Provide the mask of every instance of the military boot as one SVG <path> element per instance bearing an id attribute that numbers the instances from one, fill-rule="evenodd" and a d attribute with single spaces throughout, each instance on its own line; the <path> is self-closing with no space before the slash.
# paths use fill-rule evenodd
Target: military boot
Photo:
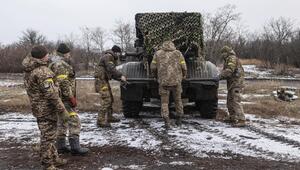
<path id="1" fill-rule="evenodd" d="M 73 136 L 69 138 L 69 140 L 71 148 L 71 154 L 74 155 L 79 155 L 81 156 L 86 154 L 90 151 L 89 150 L 88 148 L 82 148 L 79 143 L 79 136 Z"/>
<path id="2" fill-rule="evenodd" d="M 244 120 L 238 119 L 240 120 L 235 120 L 232 124 L 233 127 L 245 127 L 246 125 L 246 121 Z"/>
<path id="3" fill-rule="evenodd" d="M 226 123 L 230 123 L 231 124 L 235 122 L 235 119 L 231 116 L 227 116 L 222 120 Z"/>
<path id="4" fill-rule="evenodd" d="M 171 123 L 169 118 L 164 118 L 165 125 L 165 129 L 168 130 L 171 128 Z"/>
<path id="5" fill-rule="evenodd" d="M 59 154 L 68 153 L 72 150 L 71 149 L 70 147 L 66 145 L 66 141 L 65 137 L 58 137 L 56 142 L 57 150 Z"/>
<path id="6" fill-rule="evenodd" d="M 120 122 L 120 119 L 117 118 L 113 116 L 112 112 L 111 110 L 108 114 L 108 122 L 113 123 Z"/>
<path id="7" fill-rule="evenodd" d="M 111 126 L 108 120 L 108 114 L 100 114 L 97 121 L 97 126 L 102 128 L 111 127 Z"/>
<path id="8" fill-rule="evenodd" d="M 66 164 L 67 164 L 67 160 L 62 158 L 59 158 L 59 157 L 55 159 L 55 166 L 58 166 L 56 167 L 61 166 L 62 166 Z"/>
<path id="9" fill-rule="evenodd" d="M 180 127 L 182 126 L 182 116 L 176 116 L 176 119 L 175 124 Z"/>

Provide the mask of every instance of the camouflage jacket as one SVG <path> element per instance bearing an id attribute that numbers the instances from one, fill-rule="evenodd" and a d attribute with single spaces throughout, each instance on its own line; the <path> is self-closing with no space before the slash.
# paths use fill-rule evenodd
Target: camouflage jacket
<path id="1" fill-rule="evenodd" d="M 47 66 L 48 63 L 39 59 L 34 58 L 30 56 L 28 56 L 23 60 L 22 65 L 23 65 L 25 74 L 24 79 L 25 88 L 29 97 L 32 109 L 33 115 L 36 117 L 41 117 L 52 114 L 56 116 L 57 113 L 61 113 L 66 112 L 65 108 L 58 94 L 58 90 L 53 81 L 54 74 Z"/>
<path id="2" fill-rule="evenodd" d="M 54 81 L 57 87 L 59 87 L 60 95 L 63 101 L 69 101 L 70 98 L 75 97 L 76 97 L 75 77 L 75 73 L 71 65 L 67 63 L 67 62 L 63 60 L 63 57 L 59 56 L 55 56 L 52 62 L 49 66 L 49 67 L 54 73 L 55 74 Z"/>
<path id="3" fill-rule="evenodd" d="M 95 78 L 95 87 L 97 92 L 99 92 L 99 89 L 101 81 L 108 81 L 112 79 L 119 80 L 123 74 L 116 69 L 117 62 L 115 54 L 110 50 L 107 50 L 103 56 L 101 56 L 100 60 L 97 66 L 96 67 L 94 76 Z"/>
<path id="4" fill-rule="evenodd" d="M 175 85 L 181 84 L 183 78 L 185 78 L 187 73 L 187 68 L 185 60 L 183 56 L 180 51 L 176 50 L 175 46 L 174 45 L 171 41 L 167 41 L 162 44 L 162 49 L 157 51 L 154 56 L 150 66 L 152 74 L 156 76 L 158 79 L 159 84 L 162 86 L 177 86 Z"/>
<path id="5" fill-rule="evenodd" d="M 244 70 L 240 61 L 234 54 L 228 54 L 228 55 L 224 60 L 224 66 L 222 71 L 220 75 L 220 79 L 226 79 L 227 81 L 227 88 L 228 90 L 232 88 L 243 88 L 244 86 Z"/>

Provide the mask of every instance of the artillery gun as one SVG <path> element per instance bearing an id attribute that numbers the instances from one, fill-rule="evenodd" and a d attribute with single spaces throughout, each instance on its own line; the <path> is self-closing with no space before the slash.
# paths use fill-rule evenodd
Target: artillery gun
<path id="1" fill-rule="evenodd" d="M 145 103 L 154 101 L 160 98 L 158 91 L 158 84 L 151 74 L 150 65 L 154 54 L 160 47 L 164 41 L 169 40 L 173 41 L 177 49 L 180 50 L 185 58 L 188 70 L 187 77 L 182 83 L 183 90 L 182 94 L 182 98 L 187 100 L 187 102 L 194 106 L 200 112 L 202 117 L 207 118 L 215 118 L 218 102 L 217 92 L 219 83 L 218 80 L 214 79 L 218 73 L 216 66 L 212 63 L 204 60 L 204 48 L 202 23 L 202 17 L 200 13 L 189 13 L 185 12 L 179 13 L 172 12 L 170 13 L 139 13 L 135 15 L 136 39 L 134 46 L 134 50 L 130 52 L 126 52 L 125 57 L 126 62 L 122 66 L 120 70 L 128 79 L 128 83 L 125 88 L 121 88 L 121 98 L 123 106 L 123 110 L 125 117 L 132 118 L 138 116 Z"/>

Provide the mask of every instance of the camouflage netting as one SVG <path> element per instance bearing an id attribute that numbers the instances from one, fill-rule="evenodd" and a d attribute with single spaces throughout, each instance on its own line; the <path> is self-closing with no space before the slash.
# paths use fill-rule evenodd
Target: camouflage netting
<path id="1" fill-rule="evenodd" d="M 202 17 L 200 13 L 188 13 L 185 12 L 181 13 L 142 13 L 136 14 L 135 18 L 136 22 L 136 32 L 138 40 L 141 39 L 148 54 L 152 54 L 155 49 L 159 48 L 163 41 L 168 40 L 172 40 L 175 44 L 177 48 L 182 50 L 187 49 L 195 45 L 203 49 L 203 36 L 202 21 Z"/>

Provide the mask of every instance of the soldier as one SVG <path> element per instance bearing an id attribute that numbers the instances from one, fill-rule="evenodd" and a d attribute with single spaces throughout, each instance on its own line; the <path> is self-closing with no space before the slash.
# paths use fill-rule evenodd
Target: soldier
<path id="1" fill-rule="evenodd" d="M 112 116 L 113 112 L 112 106 L 113 102 L 113 97 L 111 89 L 109 82 L 109 80 L 113 79 L 121 81 L 126 82 L 126 77 L 122 75 L 122 73 L 117 70 L 116 71 L 116 67 L 119 55 L 120 55 L 121 51 L 120 47 L 114 45 L 111 50 L 106 51 L 104 55 L 102 56 L 101 57 L 99 63 L 96 68 L 95 73 L 95 88 L 96 92 L 100 94 L 100 106 L 97 123 L 98 127 L 111 127 L 110 123 L 117 122 L 121 121 L 120 120 Z"/>
<path id="2" fill-rule="evenodd" d="M 222 71 L 219 77 L 220 80 L 225 79 L 227 80 L 227 88 L 228 92 L 227 97 L 227 106 L 229 113 L 229 119 L 228 121 L 234 125 L 232 126 L 239 127 L 245 126 L 245 118 L 243 108 L 241 104 L 241 94 L 244 87 L 244 70 L 239 59 L 236 56 L 235 52 L 230 47 L 226 46 L 225 46 L 221 49 L 221 53 L 223 60 L 224 58 L 224 66 Z"/>
<path id="3" fill-rule="evenodd" d="M 52 170 L 56 169 L 56 166 L 66 164 L 66 160 L 59 158 L 55 144 L 57 128 L 57 114 L 59 114 L 62 120 L 62 121 L 66 121 L 69 116 L 58 94 L 58 89 L 54 86 L 53 79 L 54 75 L 52 71 L 47 67 L 48 61 L 48 54 L 47 49 L 43 46 L 36 46 L 32 48 L 31 55 L 29 55 L 23 60 L 22 65 L 24 66 L 24 70 L 25 74 L 24 79 L 25 88 L 29 97 L 33 114 L 35 118 L 36 116 L 38 126 L 41 133 L 40 140 L 40 156 L 42 165 L 47 169 Z"/>
<path id="4" fill-rule="evenodd" d="M 159 86 L 159 93 L 161 97 L 161 114 L 165 122 L 166 129 L 170 129 L 169 108 L 169 97 L 170 93 L 172 93 L 176 108 L 176 125 L 181 126 L 182 117 L 184 113 L 183 110 L 182 100 L 181 98 L 182 88 L 181 84 L 182 80 L 186 78 L 187 71 L 187 67 L 183 56 L 180 51 L 176 50 L 174 43 L 171 41 L 165 41 L 162 46 L 161 50 L 157 51 L 154 56 L 150 66 L 152 74 L 156 76 L 158 80 Z"/>
<path id="5" fill-rule="evenodd" d="M 60 92 L 60 96 L 64 105 L 68 112 L 70 117 L 69 121 L 65 122 L 61 121 L 60 115 L 58 120 L 57 141 L 57 148 L 59 153 L 65 153 L 70 152 L 74 155 L 83 155 L 89 152 L 87 148 L 82 148 L 79 143 L 79 138 L 81 125 L 80 120 L 78 114 L 76 110 L 77 102 L 76 97 L 75 74 L 74 70 L 70 64 L 70 60 L 71 56 L 69 47 L 66 44 L 62 43 L 58 46 L 56 53 L 59 56 L 55 56 L 52 62 L 48 67 L 53 71 L 55 75 L 54 80 L 55 84 L 59 87 Z M 67 131 L 69 131 L 68 137 L 71 148 L 66 146 L 66 141 Z"/>

